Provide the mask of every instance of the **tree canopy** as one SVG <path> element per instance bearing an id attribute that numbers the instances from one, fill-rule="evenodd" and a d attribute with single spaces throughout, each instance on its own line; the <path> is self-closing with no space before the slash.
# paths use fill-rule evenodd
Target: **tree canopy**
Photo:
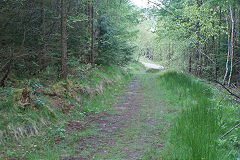
<path id="1" fill-rule="evenodd" d="M 127 0 L 105 0 L 101 1 L 89 0 L 65 1 L 49 0 L 21 0 L 17 1 L 13 0 L 1 1 L 0 12 L 0 54 L 1 74 L 0 76 L 1 86 L 7 85 L 6 82 L 11 72 L 20 77 L 29 77 L 50 68 L 54 68 L 57 76 L 62 74 L 62 69 L 66 77 L 67 72 L 73 67 L 79 64 L 86 64 L 123 65 L 127 64 L 131 59 L 132 52 L 134 48 L 132 41 L 136 35 L 133 26 L 139 23 L 137 17 L 138 11 L 132 6 L 130 6 Z M 60 45 L 62 45 L 62 52 Z M 68 70 L 66 66 L 70 67 Z"/>

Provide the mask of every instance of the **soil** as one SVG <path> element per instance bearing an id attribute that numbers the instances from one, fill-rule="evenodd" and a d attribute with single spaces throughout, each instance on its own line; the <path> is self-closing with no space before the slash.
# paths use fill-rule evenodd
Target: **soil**
<path id="1" fill-rule="evenodd" d="M 124 155 L 122 159 L 140 159 L 146 150 L 143 148 L 139 148 L 134 150 L 128 147 L 130 143 L 138 146 L 144 146 L 144 144 L 149 143 L 153 137 L 159 134 L 158 132 L 150 133 L 144 136 L 138 135 L 135 136 L 132 141 L 124 140 L 128 133 L 124 133 L 124 130 L 132 127 L 132 125 L 143 123 L 147 125 L 155 126 L 156 124 L 154 120 L 150 119 L 138 118 L 141 114 L 140 110 L 146 106 L 143 102 L 145 96 L 143 95 L 141 83 L 138 78 L 134 78 L 129 85 L 125 90 L 125 95 L 118 97 L 118 103 L 113 106 L 114 113 L 109 113 L 105 112 L 100 115 L 87 118 L 87 122 L 96 124 L 94 130 L 98 131 L 97 132 L 96 136 L 88 136 L 87 138 L 83 139 L 78 142 L 78 150 L 76 154 L 76 158 L 70 158 L 65 160 L 85 160 L 94 159 L 95 155 L 99 155 L 104 154 L 111 152 L 111 148 L 113 148 L 120 139 L 124 145 L 123 149 L 120 149 L 120 154 Z M 74 123 L 69 125 L 70 130 L 72 130 L 85 127 L 80 126 L 78 127 L 78 123 Z M 87 152 L 90 154 L 84 155 L 83 153 Z M 158 144 L 160 148 L 162 147 L 161 144 Z"/>

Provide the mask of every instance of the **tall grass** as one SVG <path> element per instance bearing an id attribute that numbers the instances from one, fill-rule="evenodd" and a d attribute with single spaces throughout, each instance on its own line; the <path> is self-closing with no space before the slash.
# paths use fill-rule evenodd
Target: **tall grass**
<path id="1" fill-rule="evenodd" d="M 43 152 L 46 158 L 53 156 L 60 156 L 57 152 L 50 156 L 55 150 L 59 151 L 65 144 L 60 147 L 56 145 L 56 148 L 51 148 L 53 144 L 66 138 L 71 139 L 69 140 L 76 138 L 72 135 L 67 135 L 68 123 L 82 120 L 88 115 L 110 110 L 110 106 L 116 101 L 115 96 L 117 94 L 121 91 L 122 86 L 130 80 L 131 76 L 126 73 L 121 69 L 109 66 L 102 66 L 100 67 L 94 67 L 85 71 L 73 73 L 69 76 L 68 85 L 68 93 L 63 86 L 65 83 L 64 81 L 54 82 L 44 86 L 41 84 L 46 83 L 43 79 L 36 84 L 41 87 L 40 93 L 36 93 L 35 85 L 35 81 L 27 86 L 25 86 L 31 89 L 31 104 L 26 107 L 21 105 L 18 98 L 14 98 L 17 92 L 21 96 L 22 89 L 14 88 L 0 88 L 0 159 L 10 158 L 17 159 L 32 159 L 31 156 Z M 41 91 L 46 88 L 54 89 L 55 95 L 47 95 Z M 70 148 L 69 152 L 75 149 L 74 146 L 66 146 Z M 55 157 L 49 159 L 60 159 Z M 35 147 L 37 143 L 38 149 L 34 148 Z"/>
<path id="2" fill-rule="evenodd" d="M 167 159 L 199 160 L 205 159 L 206 160 L 212 160 L 225 159 L 227 153 L 223 148 L 219 147 L 219 138 L 224 131 L 222 129 L 221 124 L 223 116 L 223 110 L 212 100 L 214 93 L 210 86 L 197 80 L 187 76 L 173 72 L 168 72 L 158 77 L 158 85 L 164 85 L 165 90 L 172 95 L 172 99 L 179 105 L 177 115 L 174 121 L 174 124 L 171 130 L 170 141 L 168 148 L 169 152 Z"/>

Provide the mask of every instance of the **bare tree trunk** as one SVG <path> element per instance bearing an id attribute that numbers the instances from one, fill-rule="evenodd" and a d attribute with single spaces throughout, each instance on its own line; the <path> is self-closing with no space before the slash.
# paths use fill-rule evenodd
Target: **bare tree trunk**
<path id="1" fill-rule="evenodd" d="M 230 9 L 230 13 L 232 26 L 231 42 L 231 60 L 230 73 L 228 81 L 228 86 L 230 86 L 232 75 L 233 69 L 233 65 L 234 51 L 234 37 L 235 29 L 234 31 L 235 27 L 235 24 L 233 14 L 233 10 L 231 5 Z"/>
<path id="2" fill-rule="evenodd" d="M 192 58 L 193 57 L 189 56 L 189 64 L 188 69 L 190 74 L 192 71 Z"/>
<path id="3" fill-rule="evenodd" d="M 94 1 L 92 0 L 88 0 L 88 10 L 89 22 L 90 38 L 90 44 L 89 49 L 90 49 L 88 53 L 88 63 L 89 63 L 93 64 L 94 62 L 94 41 L 95 37 L 94 26 Z"/>
<path id="4" fill-rule="evenodd" d="M 201 39 L 200 31 L 201 27 L 200 29 L 200 24 L 199 19 L 196 26 L 197 39 L 197 43 L 196 45 L 198 57 L 198 65 L 196 67 L 196 75 L 201 76 L 202 68 L 202 55 L 200 51 L 201 50 L 200 45 L 200 37 Z M 202 5 L 202 0 L 197 0 L 198 7 L 199 9 Z"/>
<path id="5" fill-rule="evenodd" d="M 220 29 L 222 24 L 221 20 L 222 22 L 222 9 L 220 6 L 219 13 L 219 24 L 218 37 L 219 35 L 218 39 L 219 37 L 218 44 L 218 48 L 217 55 L 220 55 L 221 39 L 221 29 Z M 218 78 L 219 67 L 218 64 L 218 56 L 216 56 L 216 61 L 215 70 L 216 68 L 215 73 L 215 80 L 219 79 Z"/>
<path id="6" fill-rule="evenodd" d="M 23 35 L 23 39 L 21 45 L 22 49 L 23 48 L 25 43 L 26 37 L 26 26 L 24 24 L 23 29 L 24 27 Z"/>
<path id="7" fill-rule="evenodd" d="M 168 48 L 168 57 L 169 55 L 168 59 L 169 57 L 169 62 L 171 59 L 171 43 L 169 41 Z M 170 65 L 170 61 L 169 63 Z"/>
<path id="8" fill-rule="evenodd" d="M 199 72 L 198 74 L 201 78 L 202 74 L 202 53 L 200 51 L 199 56 Z"/>
<path id="9" fill-rule="evenodd" d="M 240 48 L 240 1 L 238 7 L 239 8 L 238 15 L 238 33 L 237 31 L 238 37 L 238 43 L 237 47 Z M 240 65 L 239 65 L 235 67 L 237 67 L 236 71 L 237 69 L 238 71 L 240 76 Z M 238 54 L 238 57 L 240 57 L 240 51 Z M 239 80 L 240 82 L 240 79 Z"/>
<path id="10" fill-rule="evenodd" d="M 91 8 L 91 59 L 90 60 L 91 64 L 94 64 L 94 41 L 95 37 L 94 26 L 94 1 L 92 1 Z"/>
<path id="11" fill-rule="evenodd" d="M 6 72 L 2 78 L 1 77 L 0 83 L 0 87 L 6 87 L 6 82 L 12 69 L 13 63 L 13 59 L 11 59 L 10 62 L 9 62 L 7 67 L 6 68 Z"/>
<path id="12" fill-rule="evenodd" d="M 41 21 L 42 27 L 41 25 L 42 33 L 42 55 L 41 53 L 42 57 L 40 57 L 41 61 L 41 66 L 42 64 L 41 70 L 43 70 L 47 67 L 46 62 L 46 40 L 45 42 L 46 38 L 45 39 L 46 35 L 46 30 L 45 19 L 45 15 L 44 4 L 45 3 L 41 2 L 41 19 L 42 23 Z"/>
<path id="13" fill-rule="evenodd" d="M 66 4 L 65 0 L 61 0 L 61 49 L 62 59 L 61 57 L 62 63 L 61 65 L 62 69 L 62 78 L 67 79 L 67 42 L 66 25 L 66 16 L 67 18 L 66 11 Z"/>
<path id="14" fill-rule="evenodd" d="M 216 51 L 215 47 L 216 49 L 215 44 L 215 37 L 213 34 L 212 39 L 212 54 L 215 55 L 215 61 L 217 61 L 216 55 Z M 213 24 L 213 29 L 215 27 L 215 23 L 213 21 L 212 26 Z M 215 68 L 215 80 L 216 78 L 216 66 Z M 215 63 L 215 65 L 216 65 L 216 64 Z M 213 75 L 214 77 L 214 74 Z"/>
<path id="15" fill-rule="evenodd" d="M 27 28 L 29 27 L 32 17 L 34 12 L 32 11 L 29 16 L 28 21 L 23 24 L 23 30 L 24 28 L 23 35 L 23 39 L 21 45 L 22 49 L 24 47 L 26 39 Z"/>
<path id="16" fill-rule="evenodd" d="M 228 34 L 228 51 L 226 65 L 226 70 L 223 82 L 223 86 L 224 85 L 228 74 L 228 70 L 229 68 L 228 67 L 229 63 L 230 51 L 231 53 L 230 48 L 230 29 L 228 19 L 227 11 L 225 11 L 226 22 Z"/>
<path id="17" fill-rule="evenodd" d="M 209 43 L 205 42 L 203 49 L 204 54 L 208 55 L 206 54 L 208 54 L 207 45 Z M 207 68 L 209 59 L 205 56 L 203 57 L 205 57 L 204 60 L 204 68 Z M 208 77 L 210 76 L 208 75 L 207 75 Z M 208 70 L 207 71 L 208 73 Z"/>

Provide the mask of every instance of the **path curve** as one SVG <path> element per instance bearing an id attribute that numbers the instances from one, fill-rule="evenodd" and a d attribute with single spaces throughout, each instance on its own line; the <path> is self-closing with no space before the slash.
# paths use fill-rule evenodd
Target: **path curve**
<path id="1" fill-rule="evenodd" d="M 164 68 L 164 67 L 159 65 L 153 64 L 152 63 L 140 62 L 147 68 L 149 68 L 163 70 Z"/>

